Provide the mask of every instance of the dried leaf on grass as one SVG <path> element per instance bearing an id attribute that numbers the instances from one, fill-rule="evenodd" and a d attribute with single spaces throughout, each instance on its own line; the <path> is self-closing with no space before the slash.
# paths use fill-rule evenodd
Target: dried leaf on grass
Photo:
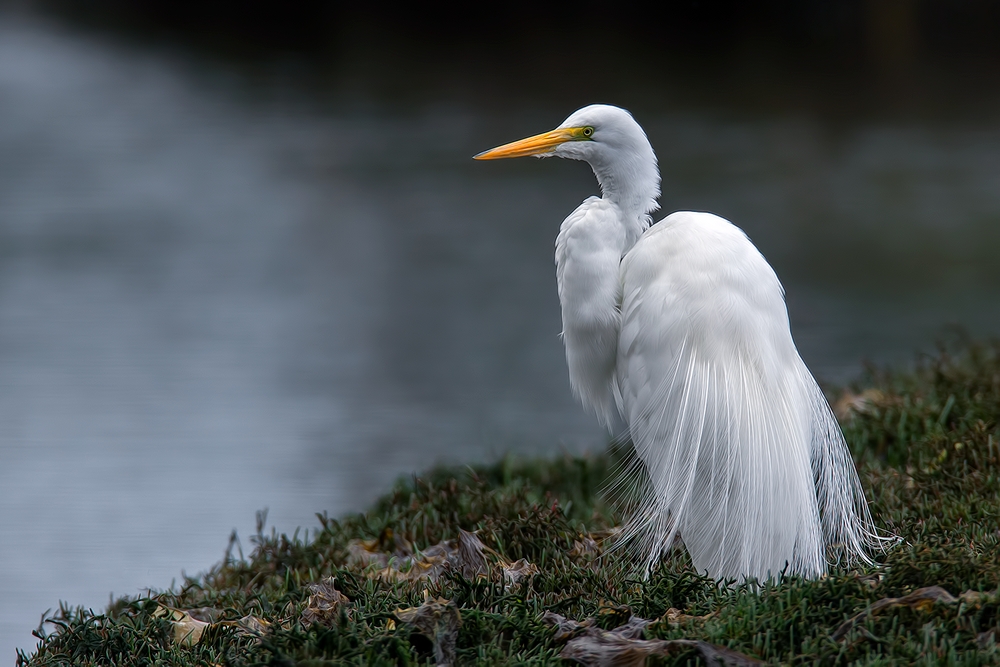
<path id="1" fill-rule="evenodd" d="M 456 572 L 468 579 L 490 576 L 491 568 L 486 554 L 491 555 L 499 564 L 503 579 L 507 588 L 515 585 L 525 578 L 538 572 L 536 566 L 522 559 L 514 563 L 509 562 L 484 544 L 475 533 L 459 530 L 458 538 L 441 542 L 419 551 L 413 550 L 409 543 L 399 538 L 391 538 L 392 530 L 386 529 L 390 537 L 367 541 L 354 540 L 348 546 L 351 562 L 365 566 L 374 564 L 380 567 L 372 572 L 371 576 L 391 581 L 414 581 L 427 580 L 434 583 L 446 572 Z M 392 545 L 395 550 L 392 554 L 376 551 L 381 546 Z"/>
<path id="2" fill-rule="evenodd" d="M 469 579 L 487 575 L 489 568 L 484 554 L 485 546 L 475 534 L 460 530 L 458 539 L 444 541 L 408 557 L 395 559 L 389 562 L 386 567 L 376 573 L 377 577 L 393 581 L 416 581 L 424 579 L 435 582 L 447 571 L 457 572 Z"/>
<path id="3" fill-rule="evenodd" d="M 760 661 L 733 650 L 698 640 L 643 640 L 623 638 L 608 632 L 598 631 L 570 641 L 560 654 L 561 658 L 574 660 L 588 667 L 627 667 L 644 665 L 647 658 L 651 656 L 666 657 L 689 651 L 695 651 L 709 667 L 747 667 L 764 664 Z"/>
<path id="4" fill-rule="evenodd" d="M 200 642 L 206 629 L 213 627 L 235 627 L 240 635 L 259 638 L 268 632 L 271 624 L 267 621 L 251 615 L 247 615 L 237 621 L 208 621 L 200 619 L 207 618 L 218 618 L 222 611 L 209 608 L 203 608 L 188 610 L 182 610 L 160 605 L 153 614 L 154 617 L 166 618 L 170 621 L 173 631 L 172 639 L 175 644 L 189 646 L 194 646 Z"/>
<path id="5" fill-rule="evenodd" d="M 596 540 L 589 534 L 581 535 L 579 540 L 574 540 L 573 546 L 568 555 L 575 560 L 591 560 L 600 555 L 601 550 Z"/>
<path id="6" fill-rule="evenodd" d="M 984 593 L 970 590 L 963 593 L 958 597 L 958 601 L 969 606 L 975 606 L 977 607 L 985 603 L 994 601 L 996 598 L 996 592 L 988 593 Z"/>
<path id="7" fill-rule="evenodd" d="M 318 582 L 310 584 L 307 588 L 310 593 L 305 609 L 301 616 L 302 624 L 307 627 L 316 623 L 327 626 L 333 626 L 340 616 L 341 609 L 348 610 L 350 603 L 349 599 L 334 587 L 336 577 L 330 577 Z"/>
<path id="8" fill-rule="evenodd" d="M 704 621 L 714 616 L 718 612 L 712 612 L 702 616 L 696 616 L 685 614 L 676 608 L 670 607 L 665 613 L 661 620 L 675 626 L 688 623 L 694 621 Z"/>
<path id="9" fill-rule="evenodd" d="M 505 564 L 501 564 L 503 574 L 505 590 L 511 588 L 517 585 L 522 579 L 537 574 L 539 571 L 535 565 L 523 559 L 520 559 L 513 563 Z"/>
<path id="10" fill-rule="evenodd" d="M 236 621 L 227 621 L 219 622 L 217 625 L 223 626 L 236 627 L 241 635 L 259 638 L 268 633 L 272 623 L 258 617 L 250 615 L 247 615 Z"/>
<path id="11" fill-rule="evenodd" d="M 421 606 L 397 609 L 394 614 L 399 621 L 412 625 L 421 634 L 432 641 L 436 665 L 450 665 L 455 663 L 455 651 L 457 635 L 461 622 L 458 609 L 453 602 L 445 599 L 428 597 Z"/>
<path id="12" fill-rule="evenodd" d="M 166 618 L 170 621 L 173 631 L 172 639 L 175 644 L 193 646 L 200 642 L 205 629 L 209 627 L 211 623 L 196 619 L 188 612 L 160 605 L 152 616 Z"/>
<path id="13" fill-rule="evenodd" d="M 403 560 L 413 557 L 413 549 L 411 544 L 404 538 L 395 534 L 391 528 L 385 528 L 375 540 L 352 540 L 347 544 L 348 556 L 348 564 L 366 567 L 373 564 L 381 568 L 387 568 L 391 558 Z"/>
<path id="14" fill-rule="evenodd" d="M 612 631 L 616 635 L 625 639 L 642 639 L 644 635 L 646 628 L 650 625 L 655 622 L 635 616 L 631 616 L 625 623 L 619 626 Z"/>
<path id="15" fill-rule="evenodd" d="M 839 626 L 832 636 L 834 640 L 838 641 L 844 638 L 848 632 L 866 618 L 886 608 L 905 606 L 919 610 L 924 610 L 928 609 L 938 602 L 951 605 L 961 601 L 971 604 L 978 604 L 981 599 L 980 594 L 970 591 L 957 598 L 941 587 L 933 586 L 918 589 L 908 595 L 897 598 L 884 598 L 872 604 L 863 611 L 852 617 Z"/>
<path id="16" fill-rule="evenodd" d="M 573 546 L 568 555 L 575 560 L 591 561 L 600 556 L 604 550 L 604 543 L 617 537 L 621 534 L 622 530 L 620 527 L 614 527 L 609 529 L 580 535 L 579 539 L 574 540 Z"/>
<path id="17" fill-rule="evenodd" d="M 594 624 L 595 619 L 589 618 L 581 622 L 576 621 L 550 611 L 545 611 L 541 621 L 546 624 L 555 627 L 556 631 L 553 639 L 558 642 L 571 638 Z"/>
<path id="18" fill-rule="evenodd" d="M 477 535 L 463 530 L 459 530 L 458 544 L 456 552 L 449 555 L 449 564 L 452 570 L 460 573 L 467 579 L 474 579 L 478 576 L 488 574 L 489 568 L 485 555 L 486 547 Z"/>
<path id="19" fill-rule="evenodd" d="M 208 623 L 213 623 L 219 620 L 223 614 L 223 610 L 210 607 L 202 607 L 198 608 L 184 610 L 184 612 L 196 620 Z"/>
<path id="20" fill-rule="evenodd" d="M 563 658 L 576 661 L 588 667 L 640 667 L 651 656 L 665 657 L 688 651 L 695 651 L 709 667 L 723 666 L 730 667 L 745 667 L 762 664 L 759 660 L 727 648 L 696 640 L 645 640 L 641 638 L 652 621 L 633 616 L 624 624 L 610 631 L 604 631 L 594 625 L 595 619 L 589 618 L 582 622 L 577 622 L 547 611 L 542 621 L 556 628 L 555 640 L 559 641 L 572 637 L 559 655 Z"/>

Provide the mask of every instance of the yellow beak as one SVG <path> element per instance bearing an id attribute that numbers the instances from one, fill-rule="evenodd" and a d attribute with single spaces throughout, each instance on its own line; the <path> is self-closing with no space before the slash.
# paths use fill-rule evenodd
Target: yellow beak
<path id="1" fill-rule="evenodd" d="M 474 156 L 478 160 L 485 160 L 520 157 L 544 154 L 550 152 L 563 143 L 575 140 L 584 140 L 590 138 L 583 134 L 585 128 L 561 128 L 506 144 L 490 150 L 485 151 Z"/>

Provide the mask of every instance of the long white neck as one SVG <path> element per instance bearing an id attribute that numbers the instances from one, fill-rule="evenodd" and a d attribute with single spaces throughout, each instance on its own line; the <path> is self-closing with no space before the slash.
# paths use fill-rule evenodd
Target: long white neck
<path id="1" fill-rule="evenodd" d="M 660 193 L 660 178 L 655 155 L 644 135 L 630 151 L 615 152 L 609 155 L 594 155 L 588 160 L 600 185 L 604 199 L 616 205 L 622 213 L 621 223 L 624 228 L 626 245 L 622 250 L 623 254 L 631 248 L 651 223 L 650 213 L 658 209 L 657 199 Z"/>
<path id="2" fill-rule="evenodd" d="M 621 287 L 620 265 L 623 257 L 635 244 L 650 224 L 649 213 L 656 209 L 660 183 L 655 156 L 641 130 L 637 133 L 641 141 L 632 141 L 629 150 L 606 150 L 586 156 L 601 186 L 603 199 L 588 198 L 562 223 L 556 243 L 557 283 L 563 318 L 563 338 L 566 349 L 571 385 L 575 394 L 610 427 L 617 414 L 614 374 L 620 325 Z"/>

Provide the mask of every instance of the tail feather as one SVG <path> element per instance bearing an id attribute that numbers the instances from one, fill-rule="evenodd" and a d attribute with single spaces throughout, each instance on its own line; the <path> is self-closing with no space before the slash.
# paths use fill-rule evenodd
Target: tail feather
<path id="1" fill-rule="evenodd" d="M 809 577 L 819 576 L 827 570 L 827 545 L 848 561 L 871 562 L 870 551 L 886 543 L 874 526 L 849 450 L 823 394 L 801 361 L 780 373 L 765 374 L 751 358 L 735 356 L 722 361 L 699 354 L 698 346 L 684 342 L 654 389 L 644 395 L 625 392 L 624 410 L 637 456 L 645 471 L 646 485 L 638 508 L 626 525 L 622 538 L 642 552 L 647 575 L 679 533 L 697 569 L 719 579 L 774 578 L 784 572 Z M 631 484 L 641 475 L 633 468 Z"/>
<path id="2" fill-rule="evenodd" d="M 812 464 L 823 531 L 829 550 L 836 560 L 842 559 L 848 563 L 859 562 L 871 565 L 873 552 L 882 550 L 896 539 L 880 532 L 874 524 L 858 474 L 842 431 L 821 389 L 804 367 L 804 380 L 809 390 L 812 410 Z"/>

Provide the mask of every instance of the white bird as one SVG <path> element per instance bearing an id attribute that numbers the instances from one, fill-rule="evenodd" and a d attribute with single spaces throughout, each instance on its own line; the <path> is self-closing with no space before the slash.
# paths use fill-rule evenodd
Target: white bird
<path id="1" fill-rule="evenodd" d="M 474 156 L 481 160 L 527 156 L 570 158 L 591 164 L 603 196 L 588 198 L 563 221 L 556 242 L 556 272 L 570 382 L 575 395 L 609 427 L 621 415 L 648 476 L 647 493 L 625 532 L 642 540 L 647 576 L 678 533 L 696 569 L 718 579 L 773 579 L 784 573 L 816 578 L 826 572 L 828 558 L 871 563 L 869 552 L 886 540 L 875 529 L 848 446 L 826 399 L 793 344 L 781 283 L 773 270 L 741 229 L 713 213 L 676 211 L 654 225 L 649 215 L 658 208 L 660 178 L 655 155 L 643 130 L 626 110 L 606 105 L 590 105 L 575 112 L 552 131 L 501 146 Z"/>

